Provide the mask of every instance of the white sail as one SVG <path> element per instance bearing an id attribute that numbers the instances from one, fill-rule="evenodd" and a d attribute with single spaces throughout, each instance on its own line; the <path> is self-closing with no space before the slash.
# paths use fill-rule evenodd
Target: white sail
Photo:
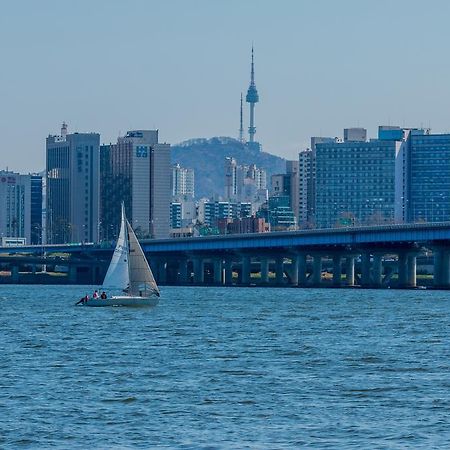
<path id="1" fill-rule="evenodd" d="M 121 226 L 118 240 L 106 275 L 102 287 L 105 290 L 118 290 L 116 289 L 124 290 L 128 288 L 129 284 L 129 249 L 124 205 L 122 203 L 122 211 Z"/>
<path id="2" fill-rule="evenodd" d="M 139 295 L 145 297 L 155 293 L 159 296 L 159 290 L 146 258 L 131 226 L 127 221 L 129 244 L 129 266 L 130 274 L 129 295 Z"/>

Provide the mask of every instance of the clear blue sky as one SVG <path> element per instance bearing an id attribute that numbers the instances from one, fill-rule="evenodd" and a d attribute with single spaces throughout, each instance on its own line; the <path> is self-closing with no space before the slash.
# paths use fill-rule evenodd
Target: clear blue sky
<path id="1" fill-rule="evenodd" d="M 248 88 L 250 48 L 253 40 L 255 46 L 256 84 L 261 98 L 256 110 L 257 137 L 266 151 L 292 159 L 296 158 L 299 150 L 307 146 L 311 135 L 338 136 L 344 127 L 365 126 L 374 137 L 377 125 L 431 126 L 434 132 L 450 131 L 450 2 L 443 0 L 418 1 L 414 0 L 221 0 L 77 0 L 5 1 L 1 2 L 0 29 L 0 98 L 1 168 L 22 171 L 42 170 L 45 166 L 45 136 L 58 133 L 63 119 L 69 124 L 69 131 L 95 131 L 101 133 L 103 143 L 115 141 L 118 134 L 134 128 L 159 128 L 161 140 L 174 143 L 194 137 L 237 136 L 239 124 L 239 96 Z M 248 107 L 245 108 L 245 128 L 248 124 Z"/>

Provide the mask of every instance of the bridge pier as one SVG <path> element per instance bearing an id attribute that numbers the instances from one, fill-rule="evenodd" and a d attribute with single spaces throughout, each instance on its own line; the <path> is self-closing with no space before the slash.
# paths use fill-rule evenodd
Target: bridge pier
<path id="1" fill-rule="evenodd" d="M 290 275 L 291 279 L 290 280 L 290 284 L 293 286 L 298 286 L 299 274 L 299 259 L 300 259 L 298 254 L 293 254 L 291 257 L 291 270 Z"/>
<path id="2" fill-rule="evenodd" d="M 261 258 L 260 261 L 260 284 L 263 285 L 267 285 L 269 282 L 269 259 L 267 258 Z"/>
<path id="3" fill-rule="evenodd" d="M 182 284 L 187 284 L 188 280 L 188 260 L 185 258 L 183 258 L 179 260 L 178 269 L 178 281 Z"/>
<path id="4" fill-rule="evenodd" d="M 201 257 L 195 257 L 193 260 L 194 283 L 195 284 L 203 284 L 204 282 L 204 259 Z"/>
<path id="5" fill-rule="evenodd" d="M 242 256 L 241 257 L 241 280 L 240 280 L 242 285 L 246 286 L 250 284 L 251 259 L 249 255 L 244 255 Z"/>
<path id="6" fill-rule="evenodd" d="M 216 258 L 215 258 L 213 262 L 213 270 L 214 284 L 219 285 L 223 284 L 222 283 L 222 259 Z"/>
<path id="7" fill-rule="evenodd" d="M 68 280 L 70 284 L 76 284 L 77 280 L 77 267 L 74 265 L 70 265 L 69 267 Z"/>
<path id="8" fill-rule="evenodd" d="M 298 286 L 306 286 L 307 282 L 307 254 L 305 253 L 298 253 L 297 255 L 298 269 Z"/>
<path id="9" fill-rule="evenodd" d="M 333 277 L 332 282 L 334 287 L 340 287 L 341 285 L 342 271 L 341 262 L 342 258 L 341 254 L 336 254 L 334 255 L 333 256 Z"/>
<path id="10" fill-rule="evenodd" d="M 225 259 L 224 266 L 224 284 L 229 286 L 232 285 L 233 279 L 232 265 L 232 261 L 231 257 L 229 257 Z"/>
<path id="11" fill-rule="evenodd" d="M 277 256 L 275 260 L 275 268 L 276 282 L 277 286 L 279 286 L 283 285 L 284 281 L 284 260 L 283 256 Z"/>
<path id="12" fill-rule="evenodd" d="M 450 252 L 443 248 L 433 249 L 434 259 L 434 287 L 450 287 Z"/>
<path id="13" fill-rule="evenodd" d="M 407 254 L 404 252 L 400 252 L 398 256 L 398 286 L 401 287 L 405 287 L 407 286 L 408 274 L 408 263 Z"/>
<path id="14" fill-rule="evenodd" d="M 158 262 L 158 277 L 159 275 L 158 283 L 162 285 L 165 285 L 167 282 L 167 264 L 166 260 L 162 259 L 159 259 Z"/>
<path id="15" fill-rule="evenodd" d="M 365 252 L 361 254 L 361 286 L 364 287 L 370 287 L 372 282 L 371 283 L 370 268 L 370 252 Z"/>
<path id="16" fill-rule="evenodd" d="M 376 252 L 373 256 L 373 267 L 372 271 L 373 283 L 373 287 L 378 288 L 382 287 L 382 283 L 383 265 L 382 262 L 383 254 L 377 253 Z"/>
<path id="17" fill-rule="evenodd" d="M 322 255 L 320 254 L 314 254 L 313 257 L 313 268 L 312 281 L 314 286 L 318 286 L 321 284 L 322 272 Z"/>
<path id="18" fill-rule="evenodd" d="M 19 266 L 17 265 L 12 265 L 11 268 L 11 278 L 13 283 L 15 284 L 19 283 Z"/>
<path id="19" fill-rule="evenodd" d="M 408 287 L 416 287 L 417 283 L 417 260 L 416 255 L 409 255 L 408 258 L 408 279 L 407 281 Z"/>
<path id="20" fill-rule="evenodd" d="M 346 259 L 346 281 L 345 281 L 347 286 L 354 286 L 355 282 L 355 257 L 353 256 L 347 256 Z"/>

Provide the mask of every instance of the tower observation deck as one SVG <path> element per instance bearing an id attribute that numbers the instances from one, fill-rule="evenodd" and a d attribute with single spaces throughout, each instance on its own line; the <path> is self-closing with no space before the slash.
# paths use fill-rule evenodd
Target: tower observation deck
<path id="1" fill-rule="evenodd" d="M 256 87 L 254 79 L 254 50 L 252 45 L 251 62 L 251 78 L 250 85 L 247 92 L 246 98 L 246 102 L 250 104 L 250 125 L 248 129 L 249 133 L 249 142 L 252 143 L 254 142 L 254 136 L 256 132 L 256 128 L 254 122 L 254 113 L 255 105 L 259 100 L 259 96 Z"/>

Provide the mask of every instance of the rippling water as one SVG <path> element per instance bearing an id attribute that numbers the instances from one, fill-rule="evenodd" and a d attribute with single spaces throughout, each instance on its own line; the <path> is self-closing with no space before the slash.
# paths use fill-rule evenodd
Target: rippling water
<path id="1" fill-rule="evenodd" d="M 156 309 L 94 308 L 73 307 L 74 301 L 92 288 L 33 286 L 0 286 L 0 330 L 2 341 L 0 363 L 0 448 L 246 448 L 425 448 L 450 446 L 449 420 L 450 416 L 450 292 L 429 291 L 221 288 L 162 288 L 162 302 Z"/>

